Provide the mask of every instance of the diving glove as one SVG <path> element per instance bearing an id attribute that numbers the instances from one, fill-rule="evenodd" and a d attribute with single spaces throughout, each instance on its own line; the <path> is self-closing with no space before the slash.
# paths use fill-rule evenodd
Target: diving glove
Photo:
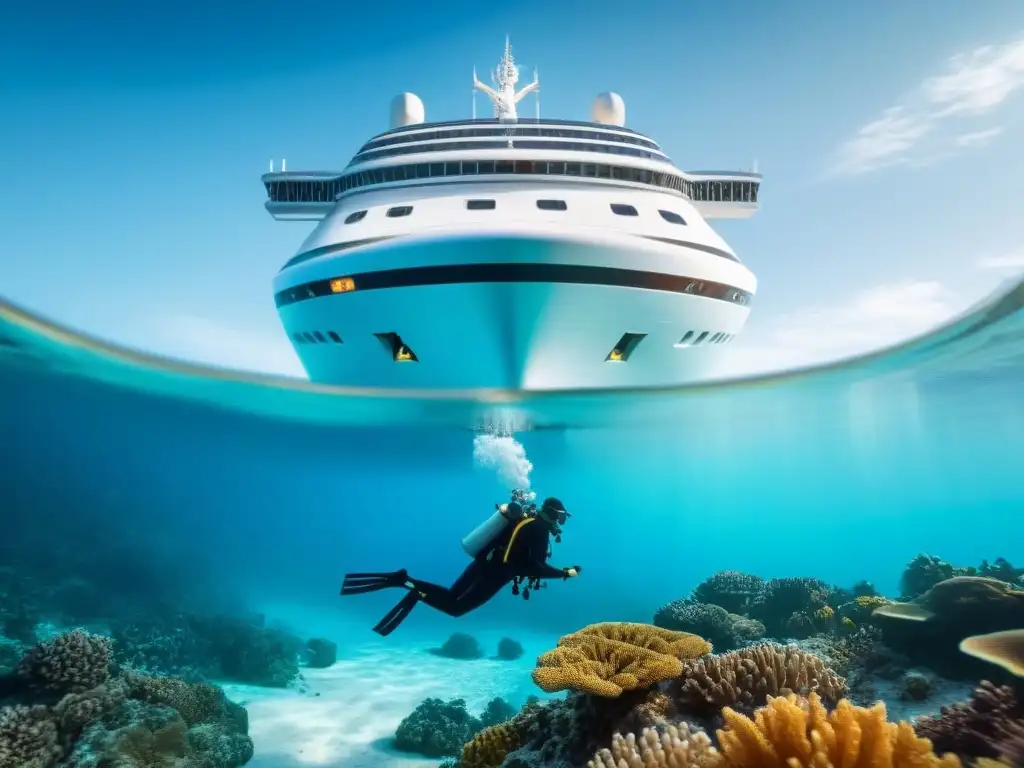
<path id="1" fill-rule="evenodd" d="M 581 566 L 576 565 L 568 568 L 563 569 L 565 579 L 576 577 L 581 571 Z"/>

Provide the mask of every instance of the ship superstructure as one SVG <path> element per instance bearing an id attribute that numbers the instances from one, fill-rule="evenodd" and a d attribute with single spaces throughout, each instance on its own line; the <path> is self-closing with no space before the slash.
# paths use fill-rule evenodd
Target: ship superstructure
<path id="1" fill-rule="evenodd" d="M 407 92 L 392 101 L 391 128 L 366 142 L 343 171 L 271 171 L 262 177 L 268 193 L 267 209 L 276 219 L 320 222 L 275 279 L 275 300 L 285 329 L 313 381 L 375 387 L 548 389 L 656 385 L 686 382 L 701 375 L 745 324 L 757 280 L 706 220 L 751 216 L 757 209 L 761 175 L 755 172 L 683 172 L 676 167 L 655 141 L 625 126 L 625 107 L 619 95 L 606 93 L 594 100 L 591 122 L 520 117 L 517 107 L 528 93 L 539 94 L 539 79 L 517 91 L 518 74 L 509 43 L 488 87 L 473 74 L 473 87 L 490 98 L 495 117 L 427 123 L 421 99 Z"/>

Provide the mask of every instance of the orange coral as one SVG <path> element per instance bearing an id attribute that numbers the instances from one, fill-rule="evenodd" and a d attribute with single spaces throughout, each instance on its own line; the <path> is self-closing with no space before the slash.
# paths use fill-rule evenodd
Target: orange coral
<path id="1" fill-rule="evenodd" d="M 682 671 L 682 659 L 694 658 L 711 651 L 711 645 L 701 638 L 689 633 L 675 632 L 644 624 L 624 623 L 603 623 L 590 626 L 560 639 L 557 647 L 539 657 L 532 676 L 535 683 L 549 693 L 568 689 L 610 698 L 618 697 L 623 691 L 640 689 L 679 675 Z"/>
<path id="2" fill-rule="evenodd" d="M 929 740 L 918 737 L 909 723 L 888 723 L 884 702 L 879 702 L 870 708 L 856 707 L 844 698 L 832 713 L 828 713 L 817 694 L 812 693 L 807 700 L 793 694 L 772 699 L 750 719 L 729 708 L 722 711 L 726 727 L 718 732 L 720 748 L 728 768 L 913 768 L 963 768 L 956 755 L 936 756 Z"/>

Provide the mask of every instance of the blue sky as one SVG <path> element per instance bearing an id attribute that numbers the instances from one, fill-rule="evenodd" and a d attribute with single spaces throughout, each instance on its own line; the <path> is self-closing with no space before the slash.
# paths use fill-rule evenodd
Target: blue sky
<path id="1" fill-rule="evenodd" d="M 287 158 L 289 169 L 342 168 L 365 139 L 387 128 L 388 101 L 403 90 L 422 96 L 429 120 L 469 117 L 471 68 L 486 72 L 495 65 L 507 33 L 524 72 L 540 67 L 543 115 L 585 120 L 594 94 L 613 89 L 626 99 L 628 125 L 655 138 L 682 168 L 748 168 L 756 157 L 763 173 L 762 210 L 751 219 L 718 227 L 761 280 L 748 328 L 734 347 L 733 370 L 786 366 L 859 351 L 925 330 L 976 301 L 1024 267 L 1024 143 L 1024 5 L 1019 0 L 833 3 L 737 0 L 698 4 L 652 0 L 642 5 L 570 0 L 500 4 L 444 0 L 364 6 L 314 1 L 297 6 L 279 2 L 145 4 L 99 0 L 86 4 L 65 2 L 17 4 L 0 25 L 0 137 L 7 169 L 0 208 L 0 295 L 47 316 L 115 341 L 171 355 L 239 367 L 301 375 L 301 369 L 278 324 L 271 295 L 271 278 L 311 229 L 308 223 L 275 223 L 264 210 L 260 177 L 271 158 Z"/>

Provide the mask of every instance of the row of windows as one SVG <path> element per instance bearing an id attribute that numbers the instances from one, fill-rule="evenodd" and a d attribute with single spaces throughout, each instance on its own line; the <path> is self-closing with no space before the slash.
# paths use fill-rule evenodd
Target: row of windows
<path id="1" fill-rule="evenodd" d="M 402 126 L 394 128 L 377 135 L 373 140 L 406 132 L 414 128 L 423 130 L 472 126 L 497 126 L 508 127 L 509 123 L 494 117 L 485 118 L 467 119 L 423 123 L 413 126 Z M 514 124 L 520 126 L 526 125 L 571 126 L 601 130 L 608 130 L 608 125 L 589 121 L 580 121 L 563 119 L 518 117 Z M 636 130 L 622 126 L 615 126 L 616 131 L 641 136 Z"/>
<path id="2" fill-rule="evenodd" d="M 617 144 L 613 145 L 596 143 L 588 144 L 564 141 L 522 140 L 506 140 L 500 141 L 450 142 L 427 144 L 407 145 L 361 152 L 352 159 L 349 166 L 386 157 L 447 151 L 506 149 L 592 152 L 637 157 L 665 162 L 670 162 L 662 153 Z"/>
<path id="3" fill-rule="evenodd" d="M 712 334 L 708 331 L 697 332 L 690 329 L 674 346 L 680 348 L 698 346 L 705 343 L 709 345 L 727 343 L 733 340 L 736 334 L 721 332 Z M 604 360 L 610 362 L 626 362 L 637 345 L 645 338 L 646 334 L 630 334 L 625 334 Z M 320 331 L 296 331 L 291 334 L 293 341 L 299 345 L 326 343 L 343 344 L 343 339 L 334 331 L 327 331 L 326 334 Z M 396 346 L 390 336 L 397 342 L 397 349 L 390 349 L 394 361 L 412 361 L 419 362 L 418 358 L 396 333 L 374 334 L 389 347 Z"/>
<path id="4" fill-rule="evenodd" d="M 642 136 L 626 135 L 593 129 L 589 130 L 575 130 L 563 128 L 546 128 L 510 126 L 506 127 L 469 128 L 411 132 L 387 138 L 371 140 L 359 150 L 359 154 L 373 149 L 411 142 L 495 136 L 520 137 L 538 137 L 572 139 L 585 139 L 604 140 L 647 147 L 656 150 L 661 148 L 653 141 Z"/>
<path id="5" fill-rule="evenodd" d="M 539 210 L 562 211 L 569 210 L 565 200 L 548 199 L 537 199 L 536 204 Z M 466 204 L 467 210 L 496 210 L 497 204 L 495 199 L 467 199 Z M 610 209 L 614 214 L 625 216 L 638 216 L 639 212 L 635 206 L 621 203 L 610 203 Z M 658 213 L 667 222 L 680 225 L 687 224 L 682 216 L 676 212 L 658 209 Z M 386 217 L 393 218 L 402 217 L 412 214 L 413 206 L 396 206 L 388 209 L 386 213 Z M 361 221 L 366 217 L 368 210 L 363 209 L 349 214 L 344 220 L 344 224 L 353 224 Z"/>
<path id="6" fill-rule="evenodd" d="M 486 175 L 547 175 L 616 180 L 637 183 L 678 192 L 696 201 L 756 203 L 758 199 L 759 181 L 694 181 L 672 174 L 622 166 L 560 161 L 501 160 L 493 161 L 487 160 L 401 165 L 354 172 L 326 181 L 279 180 L 265 182 L 270 202 L 297 203 L 330 203 L 348 191 L 372 185 L 432 178 Z"/>
<path id="7" fill-rule="evenodd" d="M 704 343 L 713 344 L 728 343 L 737 335 L 723 332 L 719 332 L 709 336 L 711 332 L 707 331 L 703 331 L 699 333 L 691 330 L 686 333 L 675 346 L 680 348 L 700 345 Z"/>
<path id="8" fill-rule="evenodd" d="M 316 343 L 326 343 L 331 342 L 342 345 L 343 341 L 339 334 L 334 331 L 327 331 L 326 334 L 320 331 L 315 331 L 311 332 L 295 332 L 291 334 L 292 338 L 297 344 Z"/>

